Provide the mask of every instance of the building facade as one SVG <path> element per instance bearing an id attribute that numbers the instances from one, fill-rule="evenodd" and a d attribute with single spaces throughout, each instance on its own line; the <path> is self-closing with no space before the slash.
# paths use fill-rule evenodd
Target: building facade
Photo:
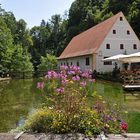
<path id="1" fill-rule="evenodd" d="M 115 66 L 114 67 L 114 62 L 108 61 L 110 62 L 103 62 L 102 59 L 115 55 L 120 54 L 129 54 L 133 53 L 138 52 L 140 51 L 140 42 L 133 30 L 124 16 L 122 12 L 121 12 L 101 23 L 87 30 L 73 38 L 66 48 L 60 56 L 58 60 L 58 65 L 75 65 L 80 66 L 82 70 L 91 69 L 91 70 L 95 70 L 99 72 L 107 72 L 112 71 Z M 122 64 L 118 62 L 118 67 L 123 68 Z"/>

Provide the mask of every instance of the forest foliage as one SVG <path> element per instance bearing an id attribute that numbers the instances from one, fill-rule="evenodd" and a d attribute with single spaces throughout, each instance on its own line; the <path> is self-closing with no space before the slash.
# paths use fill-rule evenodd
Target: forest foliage
<path id="1" fill-rule="evenodd" d="M 70 7 L 69 11 L 65 12 L 63 16 L 57 14 L 52 16 L 50 20 L 46 21 L 43 18 L 39 26 L 35 26 L 30 29 L 27 28 L 27 23 L 22 19 L 17 21 L 13 13 L 6 11 L 0 7 L 0 71 L 2 72 L 9 71 L 13 71 L 17 70 L 22 71 L 26 69 L 29 70 L 36 70 L 45 66 L 40 66 L 42 61 L 45 65 L 45 58 L 47 54 L 58 57 L 65 48 L 69 42 L 74 36 L 95 25 L 117 13 L 122 11 L 128 20 L 134 30 L 140 39 L 140 0 L 120 0 L 122 1 L 114 0 L 75 0 Z M 25 65 L 24 69 L 20 68 L 23 62 L 29 65 Z"/>

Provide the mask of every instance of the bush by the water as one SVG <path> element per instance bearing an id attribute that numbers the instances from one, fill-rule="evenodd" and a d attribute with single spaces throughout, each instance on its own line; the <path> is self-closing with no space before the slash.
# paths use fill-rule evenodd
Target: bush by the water
<path id="1" fill-rule="evenodd" d="M 29 117 L 24 127 L 29 131 L 36 132 L 46 132 L 60 133 L 58 134 L 65 133 L 74 133 L 79 132 L 91 136 L 95 134 L 98 134 L 103 131 L 106 133 L 121 133 L 127 130 L 127 125 L 124 121 L 122 117 L 122 112 L 121 108 L 116 104 L 110 104 L 107 102 L 99 95 L 95 92 L 93 92 L 93 88 L 95 79 L 91 79 L 91 71 L 81 72 L 80 68 L 76 66 L 61 66 L 61 71 L 59 72 L 51 71 L 45 76 L 44 81 L 38 83 L 37 86 L 41 91 L 41 95 L 45 98 L 45 107 L 39 109 L 33 114 Z M 93 102 L 89 104 L 88 99 L 91 98 Z"/>

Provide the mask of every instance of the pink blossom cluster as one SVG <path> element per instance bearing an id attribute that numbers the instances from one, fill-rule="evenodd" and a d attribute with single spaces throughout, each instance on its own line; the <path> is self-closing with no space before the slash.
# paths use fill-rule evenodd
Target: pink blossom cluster
<path id="1" fill-rule="evenodd" d="M 55 90 L 56 91 L 59 93 L 63 93 L 64 92 L 64 88 L 70 81 L 77 82 L 78 82 L 80 87 L 86 87 L 88 83 L 86 82 L 90 82 L 94 83 L 95 81 L 95 79 L 91 79 L 91 71 L 89 70 L 87 70 L 83 72 L 79 69 L 81 68 L 77 66 L 72 65 L 74 66 L 61 66 L 60 68 L 60 72 L 52 71 L 54 70 L 48 71 L 48 72 L 46 76 L 45 77 L 46 80 L 57 79 L 55 80 L 60 81 L 60 85 L 59 83 L 58 86 Z M 37 88 L 42 89 L 44 88 L 44 82 L 41 82 L 37 83 Z"/>
<path id="2" fill-rule="evenodd" d="M 80 81 L 80 77 L 77 75 L 75 76 L 73 76 L 72 79 L 74 81 Z"/>
<path id="3" fill-rule="evenodd" d="M 82 81 L 84 82 L 80 82 L 80 86 L 85 87 L 87 83 L 85 82 L 87 81 Z"/>
<path id="4" fill-rule="evenodd" d="M 65 65 L 61 65 L 63 66 L 60 66 L 60 70 L 63 71 L 64 70 L 68 70 L 69 68 L 69 67 Z"/>
<path id="5" fill-rule="evenodd" d="M 87 70 L 85 71 L 80 75 L 84 78 L 88 78 L 86 79 L 91 78 L 91 74 L 92 74 L 91 70 Z"/>
<path id="6" fill-rule="evenodd" d="M 39 89 L 43 89 L 45 85 L 44 82 L 38 82 L 37 85 L 38 90 Z"/>
<path id="7" fill-rule="evenodd" d="M 73 66 L 69 66 L 69 70 L 72 71 L 74 71 L 76 75 L 77 74 L 81 74 L 81 71 L 79 66 L 71 65 Z"/>
<path id="8" fill-rule="evenodd" d="M 57 72 L 56 72 L 52 70 L 50 71 L 48 71 L 47 75 L 45 77 L 46 79 L 57 78 L 58 78 L 58 76 Z"/>
<path id="9" fill-rule="evenodd" d="M 61 93 L 65 92 L 64 91 L 64 87 L 59 87 L 61 88 L 57 88 L 56 91 L 56 92 Z"/>

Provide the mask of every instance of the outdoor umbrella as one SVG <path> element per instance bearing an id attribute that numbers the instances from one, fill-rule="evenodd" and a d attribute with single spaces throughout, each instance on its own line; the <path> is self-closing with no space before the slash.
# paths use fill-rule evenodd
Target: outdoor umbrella
<path id="1" fill-rule="evenodd" d="M 134 54 L 127 55 L 123 57 L 118 59 L 118 61 L 125 63 L 133 63 L 140 62 L 140 52 L 136 52 L 138 53 L 132 53 Z"/>
<path id="2" fill-rule="evenodd" d="M 125 57 L 127 55 L 121 54 L 117 54 L 119 55 L 115 55 L 101 60 L 104 61 L 117 61 L 121 58 Z"/>

